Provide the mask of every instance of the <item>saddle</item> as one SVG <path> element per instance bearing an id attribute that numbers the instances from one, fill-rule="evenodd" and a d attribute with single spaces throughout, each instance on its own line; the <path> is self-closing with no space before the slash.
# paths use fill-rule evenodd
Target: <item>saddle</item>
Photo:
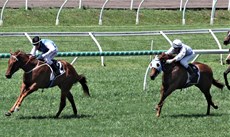
<path id="1" fill-rule="evenodd" d="M 63 74 L 65 71 L 63 68 L 63 66 L 61 62 L 53 59 L 54 60 L 52 60 L 54 65 L 56 65 L 54 67 L 56 67 L 54 68 L 58 70 L 55 70 L 60 72 L 60 74 L 56 76 L 56 77 Z M 51 67 L 53 71 L 53 73 L 56 73 L 53 67 L 51 66 Z M 55 75 L 54 74 L 50 74 L 53 75 L 53 79 L 52 77 L 51 80 L 54 79 Z"/>
<path id="2" fill-rule="evenodd" d="M 48 87 L 52 87 L 53 85 L 54 80 L 58 77 L 65 73 L 65 71 L 61 62 L 56 60 L 52 60 L 53 62 L 53 64 L 57 65 L 55 67 L 59 70 L 56 70 L 60 72 L 60 74 L 59 75 L 55 75 L 54 69 L 53 71 L 50 75 L 50 81 Z M 53 69 L 51 66 L 49 67 L 52 69 Z"/>
<path id="3" fill-rule="evenodd" d="M 200 72 L 198 68 L 193 64 L 189 64 L 189 65 L 193 70 L 196 74 L 196 75 L 193 80 L 194 81 L 190 81 L 190 75 L 187 71 L 188 78 L 186 84 L 187 85 L 197 84 L 199 82 L 200 76 Z"/>

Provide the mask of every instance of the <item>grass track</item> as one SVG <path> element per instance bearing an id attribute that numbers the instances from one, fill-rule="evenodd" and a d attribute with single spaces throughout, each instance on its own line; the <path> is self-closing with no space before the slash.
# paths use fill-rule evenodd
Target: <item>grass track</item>
<path id="1" fill-rule="evenodd" d="M 202 94 L 195 86 L 182 91 L 178 90 L 168 97 L 163 108 L 161 117 L 156 119 L 154 108 L 158 102 L 160 96 L 159 92 L 161 83 L 161 75 L 154 81 L 148 80 L 148 88 L 146 92 L 142 91 L 142 87 L 145 70 L 149 62 L 149 56 L 137 56 L 131 57 L 105 57 L 106 67 L 100 66 L 100 57 L 80 57 L 74 65 L 78 72 L 86 75 L 92 96 L 91 98 L 83 97 L 81 88 L 78 84 L 73 87 L 72 92 L 79 111 L 79 118 L 73 117 L 73 113 L 69 102 L 68 102 L 59 119 L 52 119 L 58 109 L 60 97 L 60 92 L 58 88 L 47 89 L 42 93 L 40 90 L 32 94 L 25 99 L 19 112 L 15 113 L 10 117 L 5 117 L 4 113 L 12 106 L 18 95 L 23 72 L 19 70 L 10 80 L 6 79 L 4 75 L 6 70 L 7 59 L 0 59 L 0 111 L 3 115 L 0 115 L 0 136 L 8 137 L 15 136 L 23 137 L 28 136 L 83 136 L 87 137 L 92 136 L 130 136 L 134 137 L 139 136 L 145 136 L 160 137 L 164 136 L 177 137 L 204 137 L 229 136 L 230 130 L 229 110 L 230 102 L 229 100 L 230 96 L 229 92 L 226 88 L 222 91 L 213 86 L 211 90 L 214 102 L 218 104 L 219 108 L 218 110 L 211 109 L 211 116 L 205 116 L 207 104 Z M 114 20 L 109 20 L 105 17 L 105 26 L 97 26 L 97 18 L 93 21 L 87 19 L 89 24 L 83 23 L 84 18 L 77 18 L 83 22 L 73 21 L 73 15 L 70 15 L 66 22 L 61 22 L 62 25 L 58 27 L 54 26 L 50 21 L 55 12 L 51 8 L 48 12 L 44 10 L 39 11 L 42 15 L 29 12 L 28 15 L 30 22 L 22 23 L 21 20 L 25 20 L 25 12 L 20 8 L 18 12 L 8 9 L 5 14 L 7 15 L 5 25 L 1 27 L 2 31 L 26 31 L 30 32 L 37 31 L 124 31 L 151 30 L 164 30 L 179 29 L 227 27 L 229 24 L 229 20 L 225 19 L 218 22 L 213 26 L 208 25 L 208 17 L 201 18 L 191 17 L 195 19 L 187 26 L 178 25 L 179 21 L 174 18 L 171 13 L 164 13 L 167 11 L 156 11 L 155 16 L 163 17 L 151 24 L 152 20 L 143 19 L 143 24 L 136 27 L 132 21 L 121 22 L 125 19 L 118 19 L 119 23 Z M 161 36 L 148 36 L 140 37 L 132 36 L 130 37 L 97 37 L 98 41 L 102 45 L 102 49 L 106 51 L 135 50 L 146 50 L 150 49 L 150 43 L 154 39 L 154 49 L 168 49 L 168 44 Z M 96 51 L 97 49 L 92 40 L 87 37 L 47 37 L 54 40 L 59 47 L 59 51 Z M 217 48 L 212 37 L 207 34 L 197 34 L 195 35 L 170 35 L 169 39 L 180 38 L 195 49 L 202 49 Z M 26 38 L 20 37 L 0 37 L 0 52 L 7 52 L 19 49 L 29 52 L 31 48 Z M 223 82 L 222 75 L 227 66 L 226 65 L 220 66 L 219 59 L 219 55 L 201 55 L 198 61 L 206 63 L 213 68 L 215 78 Z M 116 17 L 119 11 L 107 10 L 105 16 L 113 15 Z M 154 15 L 149 10 L 143 11 L 143 15 L 150 17 Z M 211 11 L 200 11 L 196 17 L 207 14 Z M 216 35 L 221 42 L 225 34 L 221 33 Z M 12 19 L 10 12 L 19 14 Z M 59 58 L 71 62 L 73 58 Z M 67 10 L 65 14 L 76 14 L 73 12 Z M 96 10 L 86 10 L 86 12 L 99 12 Z M 45 21 L 38 22 L 42 16 Z M 228 14 L 225 10 L 222 14 Z M 22 18 L 16 21 L 16 17 Z M 33 16 L 37 17 L 38 19 L 31 18 Z M 179 11 L 168 11 L 174 13 Z M 92 15 L 86 13 L 83 15 Z"/>

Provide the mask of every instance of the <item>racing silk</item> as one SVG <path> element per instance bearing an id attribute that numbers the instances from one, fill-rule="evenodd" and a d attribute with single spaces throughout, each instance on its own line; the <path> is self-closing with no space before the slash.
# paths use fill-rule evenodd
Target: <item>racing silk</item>
<path id="1" fill-rule="evenodd" d="M 30 53 L 30 54 L 34 56 L 36 55 L 36 51 L 38 50 L 38 51 L 42 52 L 43 55 L 42 56 L 44 57 L 51 53 L 52 52 L 56 50 L 56 51 L 58 50 L 57 47 L 54 42 L 48 39 L 41 39 L 40 45 L 38 49 L 37 50 L 35 46 L 33 46 L 33 47 Z"/>
<path id="2" fill-rule="evenodd" d="M 180 50 L 179 51 L 178 53 L 177 50 L 175 50 L 172 46 L 167 52 L 166 50 L 165 54 L 178 54 L 173 58 L 177 60 L 175 61 L 179 61 L 185 57 L 188 56 L 195 54 L 191 47 L 188 46 L 182 43 L 182 46 Z"/>

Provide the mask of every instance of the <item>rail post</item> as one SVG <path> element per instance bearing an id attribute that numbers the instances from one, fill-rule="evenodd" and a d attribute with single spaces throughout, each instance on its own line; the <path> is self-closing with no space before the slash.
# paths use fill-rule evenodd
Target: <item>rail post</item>
<path id="1" fill-rule="evenodd" d="M 67 2 L 69 0 L 65 0 L 63 4 L 61 6 L 58 12 L 56 17 L 56 21 L 55 25 L 58 25 L 59 23 L 59 16 L 62 9 Z"/>
<path id="2" fill-rule="evenodd" d="M 213 0 L 212 7 L 211 16 L 210 21 L 210 25 L 213 25 L 215 13 L 216 6 L 217 0 Z"/>
<path id="3" fill-rule="evenodd" d="M 0 26 L 4 25 L 3 24 L 3 13 L 6 6 L 9 0 L 6 0 L 2 8 L 1 13 L 0 22 Z"/>
<path id="4" fill-rule="evenodd" d="M 136 16 L 136 25 L 140 24 L 139 23 L 139 14 L 142 3 L 143 5 L 144 0 L 142 0 L 138 7 L 137 13 Z"/>
<path id="5" fill-rule="evenodd" d="M 109 0 L 106 0 L 102 7 L 101 11 L 100 12 L 99 21 L 99 25 L 102 25 L 102 16 L 104 8 Z"/>

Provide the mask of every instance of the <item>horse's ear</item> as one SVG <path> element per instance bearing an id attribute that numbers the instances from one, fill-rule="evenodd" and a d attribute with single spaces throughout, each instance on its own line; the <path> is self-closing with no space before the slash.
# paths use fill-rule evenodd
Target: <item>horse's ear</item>
<path id="1" fill-rule="evenodd" d="M 20 50 L 16 51 L 18 52 L 17 55 L 21 54 L 22 51 Z"/>

